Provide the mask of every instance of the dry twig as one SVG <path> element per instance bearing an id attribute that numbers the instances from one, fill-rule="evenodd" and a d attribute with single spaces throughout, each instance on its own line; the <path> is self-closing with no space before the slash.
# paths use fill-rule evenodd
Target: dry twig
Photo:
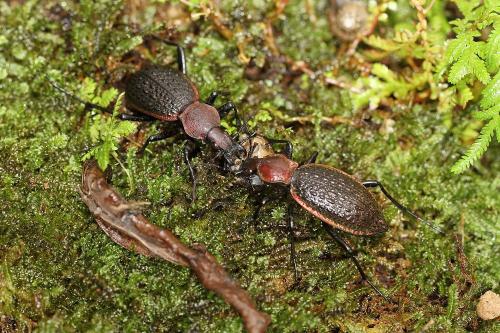
<path id="1" fill-rule="evenodd" d="M 204 286 L 218 294 L 238 311 L 242 317 L 247 331 L 256 333 L 265 332 L 270 320 L 268 315 L 257 310 L 253 301 L 247 292 L 233 280 L 211 254 L 207 252 L 203 245 L 187 246 L 168 230 L 160 228 L 150 223 L 139 210 L 145 203 L 128 202 L 111 186 L 107 182 L 102 171 L 98 167 L 95 161 L 85 163 L 82 178 L 81 197 L 95 217 L 99 225 L 115 242 L 128 249 L 144 255 L 158 257 L 173 263 L 190 267 Z"/>

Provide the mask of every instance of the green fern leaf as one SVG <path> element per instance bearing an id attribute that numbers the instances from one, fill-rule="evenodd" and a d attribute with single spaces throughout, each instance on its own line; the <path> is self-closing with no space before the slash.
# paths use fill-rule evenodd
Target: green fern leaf
<path id="1" fill-rule="evenodd" d="M 470 68 L 468 64 L 468 60 L 464 57 L 463 57 L 453 64 L 449 73 L 448 80 L 451 84 L 456 84 L 461 80 L 467 75 L 471 73 L 471 72 Z"/>
<path id="2" fill-rule="evenodd" d="M 84 160 L 94 157 L 97 161 L 99 166 L 102 170 L 105 170 L 109 164 L 110 158 L 118 148 L 117 144 L 120 139 L 121 138 L 134 132 L 136 128 L 136 124 L 132 122 L 122 121 L 115 118 L 121 106 L 124 94 L 122 93 L 118 98 L 114 107 L 113 116 L 104 116 L 99 114 L 94 117 L 88 129 L 88 133 L 93 143 L 98 144 L 81 158 Z M 100 96 L 94 96 L 93 100 L 106 102 L 113 94 L 116 96 L 117 91 L 113 89 L 109 89 Z"/>
<path id="3" fill-rule="evenodd" d="M 485 109 L 500 104 L 500 72 L 498 72 L 485 88 L 483 91 L 483 97 L 480 103 L 481 107 L 481 108 Z"/>
<path id="4" fill-rule="evenodd" d="M 91 101 L 93 99 L 97 84 L 90 78 L 85 78 L 79 93 L 79 97 L 83 100 L 87 101 Z"/>
<path id="5" fill-rule="evenodd" d="M 473 94 L 470 88 L 464 83 L 457 85 L 458 93 L 458 104 L 464 108 L 469 101 L 473 99 Z"/>
<path id="6" fill-rule="evenodd" d="M 449 42 L 447 49 L 445 53 L 445 62 L 449 64 L 453 63 L 460 58 L 465 50 L 470 47 L 473 42 L 474 35 L 471 32 L 459 33 L 456 38 Z"/>
<path id="7" fill-rule="evenodd" d="M 481 44 L 475 42 L 463 51 L 460 57 L 452 66 L 449 74 L 448 81 L 453 84 L 456 84 L 466 76 L 469 74 L 473 74 L 480 81 L 484 84 L 488 84 L 490 77 L 485 64 L 483 60 L 477 55 L 481 53 Z"/>
<path id="8" fill-rule="evenodd" d="M 489 74 L 487 70 L 485 62 L 477 56 L 475 55 L 471 56 L 469 60 L 472 72 L 476 77 L 478 80 L 484 84 L 487 84 L 490 80 L 491 79 Z"/>
<path id="9" fill-rule="evenodd" d="M 455 174 L 460 174 L 468 168 L 478 159 L 482 156 L 487 149 L 491 141 L 493 135 L 500 127 L 500 116 L 496 116 L 482 128 L 480 134 L 476 140 L 470 148 L 461 159 L 456 162 L 451 168 L 451 172 Z"/>
<path id="10" fill-rule="evenodd" d="M 486 46 L 485 51 L 485 59 L 487 68 L 490 73 L 494 73 L 499 71 L 500 67 L 500 20 L 498 20 L 499 23 L 495 25 L 494 29 L 490 33 Z"/>
<path id="11" fill-rule="evenodd" d="M 456 88 L 454 87 L 450 87 L 440 92 L 438 100 L 438 106 L 437 108 L 438 112 L 448 112 L 452 110 L 455 106 L 457 101 L 456 100 Z"/>
<path id="12" fill-rule="evenodd" d="M 360 94 L 355 94 L 353 97 L 353 104 L 355 108 L 359 108 L 369 104 L 370 109 L 374 109 L 377 108 L 381 100 L 388 97 L 393 96 L 397 99 L 404 99 L 408 97 L 410 91 L 413 91 L 421 89 L 432 79 L 432 75 L 427 72 L 414 73 L 410 78 L 405 78 L 398 75 L 385 65 L 376 62 L 372 67 L 371 72 L 372 76 L 359 78 L 356 82 L 356 87 L 365 90 Z"/>
<path id="13" fill-rule="evenodd" d="M 89 130 L 88 128 L 88 133 L 90 137 L 92 143 L 96 143 L 99 139 L 100 135 L 100 126 L 99 126 L 101 123 L 101 115 L 99 114 L 94 117 L 93 121 L 90 125 Z"/>
<path id="14" fill-rule="evenodd" d="M 454 1 L 461 12 L 462 12 L 465 17 L 471 16 L 474 9 L 474 8 L 478 7 L 481 3 L 481 0 L 454 0 L 453 3 Z"/>
<path id="15" fill-rule="evenodd" d="M 121 121 L 114 127 L 113 132 L 112 132 L 115 138 L 118 138 L 129 135 L 134 132 L 136 128 L 136 124 L 129 121 Z"/>
<path id="16" fill-rule="evenodd" d="M 489 12 L 500 12 L 500 3 L 496 0 L 485 0 L 484 3 L 484 4 L 486 8 Z"/>
<path id="17" fill-rule="evenodd" d="M 385 65 L 379 63 L 375 63 L 372 68 L 372 74 L 373 74 L 387 81 L 396 81 L 397 79 L 397 75 L 393 72 Z"/>
<path id="18" fill-rule="evenodd" d="M 118 97 L 113 110 L 112 114 L 115 118 L 117 116 L 123 103 L 123 101 L 125 94 L 123 91 Z"/>
<path id="19" fill-rule="evenodd" d="M 115 145 L 114 145 L 112 141 L 104 141 L 101 145 L 96 148 L 96 152 L 95 157 L 101 170 L 106 170 L 107 166 L 108 166 L 110 161 L 110 157 L 113 152 L 113 151 L 117 149 Z"/>
<path id="20" fill-rule="evenodd" d="M 482 98 L 480 105 L 482 110 L 473 114 L 474 118 L 485 121 L 489 120 L 489 122 L 482 128 L 479 136 L 474 143 L 462 158 L 454 164 L 451 170 L 454 174 L 458 174 L 462 172 L 483 155 L 490 143 L 492 137 L 496 132 L 496 138 L 500 143 L 500 73 L 497 73 L 485 88 L 482 94 Z"/>
<path id="21" fill-rule="evenodd" d="M 93 102 L 103 107 L 107 107 L 117 96 L 118 94 L 118 90 L 114 88 L 110 88 L 110 89 L 105 90 L 102 94 L 93 100 Z"/>
<path id="22" fill-rule="evenodd" d="M 488 120 L 493 118 L 496 116 L 500 115 L 500 104 L 498 104 L 496 105 L 483 111 L 475 112 L 473 115 L 475 119 L 482 120 Z"/>

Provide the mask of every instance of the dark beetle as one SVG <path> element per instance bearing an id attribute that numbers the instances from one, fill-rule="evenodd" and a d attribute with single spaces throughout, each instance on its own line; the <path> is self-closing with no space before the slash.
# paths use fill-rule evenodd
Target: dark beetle
<path id="1" fill-rule="evenodd" d="M 160 120 L 169 121 L 176 121 L 186 108 L 198 102 L 199 98 L 198 92 L 190 80 L 180 71 L 170 68 L 165 68 L 154 66 L 142 70 L 133 74 L 127 83 L 125 93 L 127 106 L 142 113 L 149 115 Z M 208 108 L 213 110 L 213 107 Z"/>
<path id="2" fill-rule="evenodd" d="M 160 121 L 167 122 L 180 121 L 187 136 L 192 139 L 211 142 L 221 153 L 225 158 L 227 164 L 234 164 L 245 152 L 242 146 L 231 138 L 220 126 L 220 118 L 231 111 L 237 112 L 235 105 L 229 102 L 216 109 L 213 104 L 218 96 L 217 92 L 212 92 L 205 102 L 200 102 L 198 90 L 186 75 L 186 62 L 183 48 L 176 43 L 153 36 L 149 38 L 161 41 L 167 44 L 177 46 L 177 59 L 178 69 L 156 66 L 152 66 L 141 70 L 131 75 L 126 84 L 125 93 L 126 108 L 133 113 L 121 113 L 118 117 L 123 120 L 140 121 Z M 149 137 L 138 152 L 142 154 L 149 143 L 165 139 L 176 133 L 165 130 L 160 133 Z M 190 163 L 189 154 L 193 148 L 186 144 L 184 148 L 184 158 L 188 166 L 193 182 L 192 198 L 194 202 L 196 182 L 193 169 Z M 64 93 L 76 98 L 87 106 L 107 112 L 111 111 L 98 105 L 81 100 L 49 80 L 53 86 Z"/>
<path id="3" fill-rule="evenodd" d="M 332 226 L 343 231 L 356 235 L 371 236 L 387 231 L 387 227 L 380 208 L 373 196 L 366 188 L 364 184 L 342 171 L 326 165 L 316 164 L 308 164 L 298 168 L 294 173 L 290 183 L 291 194 L 295 201 L 312 214 Z"/>
<path id="4" fill-rule="evenodd" d="M 227 103 L 217 109 L 212 106 L 217 96 L 216 91 L 212 93 L 205 103 L 199 101 L 199 93 L 195 86 L 186 75 L 186 63 L 183 48 L 173 42 L 161 40 L 166 43 L 177 47 L 177 55 L 178 69 L 155 66 L 143 69 L 132 75 L 126 84 L 125 95 L 127 108 L 131 110 L 137 114 L 122 114 L 120 119 L 129 120 L 140 120 L 180 121 L 186 134 L 191 138 L 198 140 L 209 141 L 222 151 L 229 163 L 233 162 L 243 151 L 242 147 L 233 141 L 227 133 L 220 128 L 220 114 L 224 115 L 230 111 L 236 109 L 232 102 Z M 149 137 L 141 149 L 143 151 L 150 142 L 161 140 L 171 135 L 167 131 L 156 135 Z"/>
<path id="5" fill-rule="evenodd" d="M 365 185 L 343 171 L 326 165 L 314 164 L 315 156 L 306 164 L 301 166 L 291 159 L 291 149 L 286 153 L 277 153 L 267 148 L 266 154 L 262 148 L 257 153 L 258 145 L 266 145 L 266 140 L 261 137 L 248 139 L 249 144 L 245 144 L 246 148 L 250 147 L 250 153 L 246 160 L 241 164 L 239 173 L 251 173 L 253 185 L 272 184 L 280 184 L 289 186 L 292 198 L 310 213 L 332 226 L 343 231 L 357 235 L 369 236 L 385 232 L 387 228 L 380 207 L 371 193 L 366 189 Z M 254 144 L 258 139 L 258 144 Z"/>
<path id="6" fill-rule="evenodd" d="M 126 108 L 132 113 L 122 113 L 117 117 L 122 120 L 139 121 L 153 121 L 157 120 L 167 122 L 180 121 L 186 134 L 193 139 L 210 142 L 223 153 L 228 163 L 232 163 L 244 153 L 244 149 L 220 128 L 220 118 L 233 110 L 237 112 L 235 105 L 229 102 L 216 109 L 213 105 L 218 95 L 214 90 L 204 103 L 200 101 L 198 90 L 186 75 L 186 62 L 183 48 L 176 43 L 153 36 L 147 38 L 160 41 L 177 47 L 177 59 L 178 69 L 156 66 L 151 66 L 134 73 L 127 81 L 125 91 Z M 97 109 L 109 113 L 111 110 L 80 99 L 59 86 L 50 80 L 49 81 L 55 88 L 83 103 L 88 107 Z M 139 152 L 143 152 L 149 143 L 165 139 L 173 135 L 170 131 L 166 131 L 149 137 L 141 148 Z"/>
<path id="7" fill-rule="evenodd" d="M 374 180 L 360 182 L 350 175 L 340 170 L 327 165 L 315 164 L 317 152 L 304 164 L 300 165 L 291 159 L 293 148 L 290 142 L 283 140 L 273 140 L 258 136 L 247 135 L 243 138 L 242 143 L 247 152 L 247 157 L 236 166 L 233 171 L 249 180 L 252 186 L 271 184 L 276 184 L 288 187 L 292 198 L 307 211 L 322 221 L 327 232 L 349 255 L 354 262 L 360 274 L 378 294 L 387 299 L 369 280 L 356 258 L 353 249 L 337 234 L 336 229 L 352 234 L 362 236 L 372 236 L 386 232 L 388 228 L 383 216 L 381 208 L 373 196 L 366 188 L 371 187 L 379 187 L 386 197 L 401 210 L 422 222 L 430 224 L 423 220 L 393 198 L 378 181 Z M 291 246 L 291 257 L 296 280 L 298 275 L 295 254 L 293 230 L 293 223 L 289 210 L 288 218 Z M 272 147 L 271 143 L 281 143 L 286 145 L 283 153 L 276 153 Z"/>

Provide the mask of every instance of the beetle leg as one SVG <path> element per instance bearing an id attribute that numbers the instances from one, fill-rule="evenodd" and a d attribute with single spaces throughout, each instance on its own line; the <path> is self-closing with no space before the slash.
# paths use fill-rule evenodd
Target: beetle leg
<path id="1" fill-rule="evenodd" d="M 283 153 L 287 158 L 292 159 L 293 149 L 293 145 L 290 141 L 286 140 L 274 139 L 266 137 L 265 138 L 269 143 L 274 144 L 285 144 L 285 149 L 284 147 Z"/>
<path id="2" fill-rule="evenodd" d="M 314 164 L 316 161 L 318 154 L 317 150 L 316 152 L 314 152 L 308 160 L 304 163 L 302 164 Z"/>
<path id="3" fill-rule="evenodd" d="M 226 117 L 229 112 L 234 110 L 235 111 L 235 115 L 237 119 L 238 122 L 239 120 L 239 118 L 237 113 L 237 109 L 233 102 L 232 103 L 231 101 L 224 104 L 218 108 L 217 109 L 221 118 L 222 118 Z"/>
<path id="4" fill-rule="evenodd" d="M 382 297 L 388 302 L 390 303 L 390 300 L 370 281 L 364 271 L 357 259 L 353 250 L 337 233 L 335 229 L 329 225 L 323 222 L 323 226 L 327 232 L 341 247 L 349 256 L 353 261 L 362 279 L 366 281 L 372 288 L 378 294 Z"/>
<path id="5" fill-rule="evenodd" d="M 106 108 L 101 106 L 84 100 L 69 91 L 58 85 L 58 84 L 47 77 L 47 79 L 50 85 L 51 85 L 57 90 L 70 97 L 83 104 L 84 104 L 86 110 L 87 109 L 95 109 L 108 113 L 113 113 L 113 109 L 111 108 Z"/>
<path id="6" fill-rule="evenodd" d="M 217 109 L 221 118 L 223 118 L 227 116 L 227 115 L 230 111 L 234 111 L 235 114 L 236 124 L 244 134 L 251 136 L 251 134 L 248 129 L 248 126 L 245 120 L 242 120 L 239 116 L 238 111 L 234 103 L 230 101 L 217 108 Z"/>
<path id="7" fill-rule="evenodd" d="M 213 105 L 215 101 L 218 96 L 218 92 L 216 91 L 212 91 L 214 92 L 211 92 L 209 96 L 206 100 L 205 103 L 209 105 L 213 106 Z"/>
<path id="8" fill-rule="evenodd" d="M 293 227 L 294 227 L 292 214 L 293 210 L 292 206 L 291 204 L 288 208 L 287 215 L 287 222 L 289 234 L 290 244 L 290 261 L 291 261 L 294 272 L 294 279 L 296 285 L 299 277 L 298 273 L 296 256 L 295 243 L 295 239 Z"/>
<path id="9" fill-rule="evenodd" d="M 158 119 L 148 115 L 144 114 L 134 114 L 120 113 L 117 118 L 121 120 L 134 121 L 153 121 L 158 120 Z"/>
<path id="10" fill-rule="evenodd" d="M 176 46 L 177 50 L 177 58 L 178 68 L 182 73 L 186 75 L 187 73 L 187 67 L 186 62 L 184 49 L 178 44 L 174 42 L 166 40 L 161 40 L 165 43 L 171 45 Z"/>
<path id="11" fill-rule="evenodd" d="M 265 205 L 270 201 L 270 198 L 266 196 L 262 196 L 261 198 L 260 196 L 258 203 L 257 202 L 257 207 L 252 215 L 252 220 L 254 224 L 255 226 L 256 224 L 260 214 L 260 212 Z"/>
<path id="12" fill-rule="evenodd" d="M 94 103 L 89 102 L 82 99 L 76 95 L 66 90 L 50 79 L 48 79 L 49 83 L 56 89 L 66 95 L 74 99 L 83 104 L 86 110 L 90 109 L 94 109 L 99 110 L 103 112 L 113 114 L 113 108 L 106 108 L 101 106 Z M 157 119 L 148 115 L 142 114 L 129 114 L 121 113 L 116 117 L 121 120 L 136 121 L 153 121 L 157 120 Z M 133 110 L 127 109 L 129 111 L 133 112 Z"/>
<path id="13" fill-rule="evenodd" d="M 414 213 L 409 209 L 403 205 L 401 204 L 389 194 L 380 182 L 376 180 L 368 180 L 361 183 L 366 187 L 379 187 L 383 194 L 401 211 L 411 216 L 417 220 L 418 221 L 425 224 L 435 231 L 442 234 L 442 230 L 430 222 L 423 219 Z"/>
<path id="14" fill-rule="evenodd" d="M 177 131 L 173 132 L 175 131 L 164 130 L 164 131 L 158 134 L 149 136 L 138 152 L 139 156 L 143 154 L 146 148 L 151 142 L 155 142 L 163 140 L 173 136 L 177 134 Z"/>
<path id="15" fill-rule="evenodd" d="M 191 155 L 193 152 L 195 148 L 192 143 L 193 142 L 189 141 L 184 145 L 183 153 L 183 157 L 185 162 L 188 166 L 188 167 L 192 181 L 192 203 L 194 203 L 196 199 L 196 180 L 195 171 L 191 163 Z"/>
<path id="16" fill-rule="evenodd" d="M 187 69 L 185 55 L 184 49 L 177 43 L 173 41 L 167 40 L 154 35 L 150 35 L 145 38 L 150 38 L 164 43 L 168 45 L 176 46 L 177 50 L 177 58 L 178 68 L 183 74 L 187 74 Z"/>

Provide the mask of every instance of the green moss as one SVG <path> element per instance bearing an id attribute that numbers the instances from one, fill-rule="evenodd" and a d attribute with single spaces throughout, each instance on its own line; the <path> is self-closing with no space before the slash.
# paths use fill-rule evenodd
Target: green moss
<path id="1" fill-rule="evenodd" d="M 321 163 L 333 165 L 364 179 L 379 178 L 396 197 L 444 229 L 444 236 L 404 217 L 378 194 L 391 230 L 381 238 L 346 237 L 358 250 L 358 257 L 374 281 L 399 305 L 387 304 L 361 282 L 354 266 L 325 234 L 319 221 L 294 207 L 300 282 L 295 288 L 289 258 L 289 238 L 284 218 L 289 201 L 279 199 L 264 206 L 256 223 L 250 219 L 256 206 L 255 195 L 210 164 L 214 152 L 206 146 L 193 161 L 199 177 L 196 204 L 190 205 L 191 186 L 188 170 L 182 160 L 183 141 L 175 138 L 151 146 L 141 159 L 133 148 L 118 154 L 121 164 L 111 158 L 114 185 L 130 199 L 151 202 L 145 213 L 153 223 L 172 230 L 187 243 L 202 242 L 254 296 L 261 308 L 273 316 L 272 332 L 328 332 L 337 329 L 343 332 L 417 330 L 460 332 L 476 329 L 483 332 L 493 331 L 499 324 L 482 322 L 475 316 L 475 305 L 482 291 L 498 288 L 499 262 L 495 259 L 499 236 L 498 146 L 493 146 L 480 165 L 457 178 L 448 172 L 456 158 L 466 123 L 449 113 L 436 113 L 434 104 L 370 111 L 362 115 L 352 110 L 350 94 L 304 74 L 290 78 L 288 65 L 279 59 L 270 59 L 270 76 L 256 82 L 245 78 L 237 44 L 245 40 L 245 53 L 262 66 L 270 51 L 263 36 L 262 23 L 274 9 L 271 3 L 226 1 L 220 7 L 224 23 L 236 33 L 231 41 L 219 36 L 209 19 L 191 20 L 188 10 L 180 4 L 179 37 L 187 46 L 188 72 L 204 98 L 214 89 L 225 93 L 218 101 L 234 100 L 243 114 L 263 134 L 293 140 L 296 160 L 303 161 L 317 149 Z M 46 76 L 62 83 L 71 91 L 80 91 L 84 77 L 92 77 L 101 91 L 115 83 L 121 72 L 130 71 L 124 55 L 139 43 L 127 25 L 137 19 L 145 31 L 156 30 L 164 7 L 157 2 L 135 13 L 118 1 L 82 1 L 65 3 L 29 1 L 22 5 L 0 4 L 0 177 L 0 330 L 7 330 L 14 321 L 19 330 L 34 328 L 41 332 L 177 331 L 242 332 L 241 319 L 220 298 L 204 289 L 187 269 L 137 255 L 115 245 L 99 228 L 78 195 L 81 157 L 92 148 L 82 105 L 54 90 Z M 278 48 L 293 61 L 305 60 L 316 71 L 336 65 L 338 43 L 330 35 L 324 14 L 328 1 L 315 2 L 316 24 L 312 24 L 303 1 L 292 1 L 272 23 Z M 469 285 L 456 254 L 454 234 L 462 238 L 474 283 Z M 168 65 L 175 61 L 174 49 L 161 45 L 156 52 L 143 51 L 146 59 Z M 369 118 L 354 125 L 321 123 L 321 117 Z M 161 124 L 147 126 L 144 135 L 159 131 Z M 299 116 L 311 120 L 300 126 L 291 119 Z M 195 5 L 190 7 L 194 19 L 201 9 Z M 134 143 L 139 136 L 128 137 Z"/>

